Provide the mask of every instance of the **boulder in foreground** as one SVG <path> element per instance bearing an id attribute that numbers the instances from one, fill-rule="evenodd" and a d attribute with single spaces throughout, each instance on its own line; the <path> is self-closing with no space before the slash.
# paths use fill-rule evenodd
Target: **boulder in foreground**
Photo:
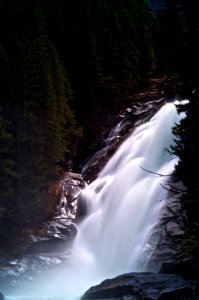
<path id="1" fill-rule="evenodd" d="M 104 281 L 98 285 L 92 287 L 88 290 L 85 293 L 81 298 L 81 300 L 86 300 L 90 299 L 94 300 L 101 299 L 134 300 L 188 300 L 199 299 L 199 281 L 185 280 L 180 276 L 172 274 L 144 273 L 128 273 L 123 275 L 118 276 L 112 279 L 108 279 Z"/>

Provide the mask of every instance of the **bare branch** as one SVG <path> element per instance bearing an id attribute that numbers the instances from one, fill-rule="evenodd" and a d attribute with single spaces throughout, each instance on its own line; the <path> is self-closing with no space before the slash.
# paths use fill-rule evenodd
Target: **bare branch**
<path id="1" fill-rule="evenodd" d="M 187 190 L 185 189 L 177 188 L 171 185 L 173 184 L 170 183 L 166 183 L 165 185 L 161 184 L 160 185 L 170 193 L 168 196 L 161 200 L 164 200 L 172 197 L 177 195 L 181 195 L 180 194 L 185 192 Z M 171 188 L 167 188 L 166 185 L 170 187 Z"/>
<path id="2" fill-rule="evenodd" d="M 173 173 L 169 174 L 164 175 L 166 174 L 161 174 L 156 172 L 150 171 L 140 166 L 141 169 L 149 173 L 157 175 L 161 177 L 164 177 L 173 175 Z"/>
<path id="3" fill-rule="evenodd" d="M 186 188 L 182 189 L 183 188 L 178 188 L 173 185 L 169 182 L 168 182 L 165 184 L 171 188 L 171 190 L 172 190 L 176 192 L 180 191 L 181 192 L 185 192 L 186 190 Z"/>
<path id="4" fill-rule="evenodd" d="M 161 199 L 161 201 L 172 197 L 176 195 L 178 195 L 186 191 L 185 189 L 178 188 L 173 186 L 171 183 L 167 182 L 165 185 L 161 184 L 160 185 L 169 192 L 171 193 L 166 197 L 163 199 Z M 150 171 L 140 166 L 141 169 L 152 174 L 159 175 L 157 176 L 163 177 L 170 176 L 174 174 L 175 173 L 169 174 L 161 174 L 156 172 Z"/>
<path id="5" fill-rule="evenodd" d="M 177 189 L 179 190 L 175 189 L 177 190 L 171 188 L 171 189 L 166 187 L 165 185 L 161 184 L 160 184 L 163 188 L 170 192 L 171 192 L 175 194 L 179 194 L 185 191 L 183 190 Z"/>

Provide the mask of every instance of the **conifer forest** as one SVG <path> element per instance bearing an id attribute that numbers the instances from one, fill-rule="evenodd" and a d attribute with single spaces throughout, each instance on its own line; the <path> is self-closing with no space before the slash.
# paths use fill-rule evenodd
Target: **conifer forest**
<path id="1" fill-rule="evenodd" d="M 199 203 L 199 147 L 198 143 L 199 113 L 199 2 L 194 0 L 168 0 L 156 1 L 134 0 L 76 0 L 72 1 L 60 0 L 9 0 L 0 0 L 0 240 L 1 248 L 12 253 L 23 247 L 27 237 L 42 222 L 50 218 L 57 204 L 58 192 L 57 186 L 69 160 L 73 161 L 74 171 L 79 172 L 78 167 L 94 150 L 91 146 L 94 139 L 106 125 L 106 120 L 109 113 L 118 110 L 127 103 L 130 95 L 150 89 L 151 78 L 167 78 L 167 88 L 174 90 L 178 97 L 191 100 L 184 106 L 178 108 L 185 111 L 187 116 L 181 123 L 174 128 L 177 143 L 173 150 L 180 160 L 176 168 L 177 174 L 187 188 L 181 199 L 187 211 L 189 230 L 199 235 L 198 215 Z"/>

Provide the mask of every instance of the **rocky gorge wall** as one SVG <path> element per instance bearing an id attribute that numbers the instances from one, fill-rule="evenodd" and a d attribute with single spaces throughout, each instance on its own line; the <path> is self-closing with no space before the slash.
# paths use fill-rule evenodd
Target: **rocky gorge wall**
<path id="1" fill-rule="evenodd" d="M 136 127 L 149 120 L 160 108 L 167 101 L 173 100 L 162 97 L 158 91 L 152 91 L 149 93 L 142 93 L 135 96 L 132 100 L 132 104 L 121 111 L 112 121 L 113 128 L 109 128 L 102 134 L 100 142 L 98 146 L 98 151 L 93 155 L 82 165 L 81 174 L 77 174 L 72 172 L 66 172 L 60 184 L 61 198 L 57 206 L 57 210 L 53 219 L 42 225 L 40 229 L 35 236 L 30 237 L 31 241 L 30 245 L 23 251 L 20 256 L 10 260 L 2 256 L 0 262 L 0 287 L 6 285 L 14 288 L 25 280 L 44 270 L 46 271 L 56 265 L 62 264 L 68 260 L 70 256 L 70 248 L 71 242 L 76 235 L 77 225 L 78 221 L 87 213 L 81 195 L 81 191 L 86 185 L 94 180 L 99 172 L 121 144 Z M 193 261 L 192 252 L 192 248 L 195 242 L 194 237 L 188 235 L 186 231 L 186 214 L 180 202 L 179 195 L 185 190 L 182 184 L 174 175 L 172 179 L 165 187 L 168 191 L 168 198 L 162 212 L 159 225 L 155 228 L 150 241 L 150 247 L 146 256 L 150 258 L 148 268 L 151 272 L 155 272 L 156 276 L 152 273 L 143 275 L 144 280 L 143 287 L 138 289 L 135 285 L 130 294 L 126 292 L 122 294 L 116 288 L 118 281 L 113 279 L 116 292 L 112 294 L 106 293 L 102 296 L 101 291 L 98 296 L 87 296 L 91 292 L 86 293 L 85 299 L 128 299 L 197 299 L 198 293 L 198 283 L 184 282 L 183 276 L 188 280 L 198 280 L 198 262 Z M 156 292 L 153 297 L 146 293 L 133 293 L 134 290 L 146 290 L 146 286 L 158 284 L 162 290 L 168 291 L 168 287 L 161 288 L 161 284 L 166 280 L 169 285 L 175 278 L 179 284 L 184 284 L 182 290 L 179 294 L 181 298 L 163 298 L 167 294 Z M 169 275 L 159 276 L 159 272 L 178 274 L 182 277 L 183 282 L 179 283 L 181 279 Z M 132 274 L 135 282 L 140 280 L 140 274 Z M 179 289 L 178 285 L 172 285 L 172 292 Z M 182 296 L 186 295 L 193 298 L 182 298 Z M 124 279 L 122 284 L 128 285 Z M 183 292 L 188 290 L 187 294 Z"/>

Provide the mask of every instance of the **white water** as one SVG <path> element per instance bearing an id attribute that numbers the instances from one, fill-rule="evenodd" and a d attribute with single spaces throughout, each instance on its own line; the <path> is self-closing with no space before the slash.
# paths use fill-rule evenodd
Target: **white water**
<path id="1" fill-rule="evenodd" d="M 142 125 L 124 142 L 93 183 L 88 186 L 83 192 L 87 202 L 89 214 L 79 226 L 78 233 L 73 246 L 73 257 L 68 265 L 55 270 L 38 279 L 36 283 L 25 287 L 19 292 L 19 296 L 7 296 L 7 300 L 16 299 L 61 299 L 70 300 L 77 299 L 91 286 L 97 284 L 106 278 L 110 278 L 130 271 L 145 271 L 144 256 L 145 248 L 152 228 L 156 224 L 162 206 L 166 197 L 166 190 L 161 185 L 169 178 L 157 174 L 171 174 L 178 159 L 167 151 L 173 143 L 171 128 L 179 121 L 182 116 L 178 115 L 174 104 L 168 103 L 162 107 L 156 115 L 149 122 Z"/>

